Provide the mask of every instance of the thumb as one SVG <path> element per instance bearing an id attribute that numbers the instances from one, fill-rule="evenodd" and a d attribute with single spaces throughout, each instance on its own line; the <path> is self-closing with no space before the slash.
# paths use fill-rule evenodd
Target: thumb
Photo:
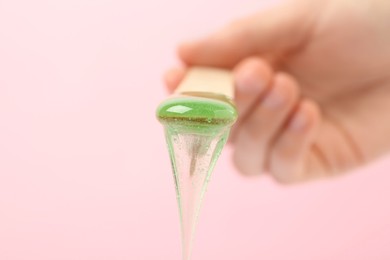
<path id="1" fill-rule="evenodd" d="M 315 17 L 311 2 L 319 2 L 317 1 L 300 1 L 296 0 L 287 2 L 268 10 L 262 11 L 234 22 L 210 36 L 204 39 L 183 44 L 179 46 L 178 53 L 183 62 L 189 65 L 196 65 L 213 66 L 231 68 L 241 60 L 249 56 L 260 55 L 270 60 L 277 60 L 296 49 L 300 48 L 304 43 L 311 28 Z"/>

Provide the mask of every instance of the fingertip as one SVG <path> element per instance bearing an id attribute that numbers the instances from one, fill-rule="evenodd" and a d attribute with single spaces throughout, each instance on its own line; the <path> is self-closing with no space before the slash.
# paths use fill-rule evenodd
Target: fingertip
<path id="1" fill-rule="evenodd" d="M 241 60 L 249 56 L 250 53 L 245 46 L 239 46 L 233 38 L 230 33 L 227 33 L 226 30 L 221 30 L 198 40 L 185 42 L 179 45 L 177 49 L 177 53 L 180 59 L 187 65 L 196 65 L 211 66 L 231 69 Z"/>
<path id="2" fill-rule="evenodd" d="M 321 116 L 319 108 L 317 104 L 310 100 L 305 99 L 300 101 L 296 110 L 292 115 L 292 116 L 286 127 L 275 142 L 272 148 L 272 152 L 270 162 L 272 175 L 277 182 L 285 184 L 289 183 L 293 183 L 307 179 L 311 177 L 307 167 L 307 158 L 310 154 L 309 151 L 312 146 L 319 128 L 319 124 L 321 120 Z"/>
<path id="3" fill-rule="evenodd" d="M 169 70 L 164 74 L 163 78 L 168 91 L 171 93 L 175 90 L 181 81 L 184 77 L 186 69 L 182 67 L 176 67 L 178 68 L 173 68 Z"/>
<path id="4" fill-rule="evenodd" d="M 253 160 L 253 158 L 249 158 L 250 156 L 249 157 L 244 151 L 248 150 L 245 148 L 241 148 L 236 146 L 233 155 L 233 162 L 236 169 L 244 176 L 250 177 L 251 176 L 257 176 L 262 173 L 261 172 L 262 169 L 261 164 L 260 156 L 259 155 L 259 160 Z"/>
<path id="5" fill-rule="evenodd" d="M 269 111 L 273 111 L 273 113 L 279 113 L 283 112 L 284 117 L 283 118 L 287 117 L 291 110 L 295 107 L 299 97 L 300 90 L 298 85 L 292 77 L 287 75 L 288 74 L 278 72 L 274 77 L 271 85 L 269 90 L 266 94 L 261 103 L 262 109 Z"/>
<path id="6" fill-rule="evenodd" d="M 188 65 L 192 65 L 196 63 L 196 54 L 198 47 L 199 49 L 200 43 L 202 41 L 196 40 L 192 41 L 188 41 L 180 43 L 177 49 L 177 54 L 179 58 L 180 58 L 182 62 Z"/>
<path id="7" fill-rule="evenodd" d="M 295 97 L 297 97 L 299 92 L 300 92 L 299 88 L 299 84 L 293 76 L 284 72 L 279 72 L 275 75 L 274 84 L 276 86 L 280 86 Z"/>
<path id="8" fill-rule="evenodd" d="M 236 125 L 240 125 L 243 120 L 247 117 L 257 101 L 266 93 L 270 85 L 273 76 L 273 72 L 270 66 L 265 61 L 260 58 L 256 57 L 251 57 L 242 61 L 235 67 L 233 71 L 235 84 L 235 101 L 239 114 L 239 119 Z M 237 131 L 232 131 L 233 137 Z"/>
<path id="9" fill-rule="evenodd" d="M 288 125 L 288 130 L 298 133 L 304 133 L 308 131 L 312 128 L 317 128 L 319 124 L 321 116 L 319 106 L 314 102 L 310 100 L 305 99 L 301 101 L 297 110 L 294 114 L 291 120 Z"/>
<path id="10" fill-rule="evenodd" d="M 252 57 L 247 59 L 246 59 L 237 66 L 234 70 L 234 74 L 236 86 L 237 87 L 236 91 L 238 96 L 248 94 L 258 94 L 266 89 L 271 81 L 273 72 L 270 66 L 266 62 L 259 58 Z"/>
<path id="11" fill-rule="evenodd" d="M 193 45 L 189 42 L 184 42 L 180 44 L 179 45 L 177 48 L 177 54 L 181 61 L 185 63 L 186 64 L 188 64 L 189 58 L 191 51 L 191 45 Z"/>

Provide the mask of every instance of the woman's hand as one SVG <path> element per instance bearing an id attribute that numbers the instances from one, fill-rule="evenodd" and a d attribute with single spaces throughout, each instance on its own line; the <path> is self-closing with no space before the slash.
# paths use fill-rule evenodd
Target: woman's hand
<path id="1" fill-rule="evenodd" d="M 295 182 L 323 176 L 331 176 L 351 169 L 388 152 L 390 148 L 390 2 L 385 0 L 295 0 L 283 4 L 275 8 L 238 20 L 207 38 L 182 44 L 178 50 L 181 60 L 188 66 L 199 65 L 229 68 L 234 70 L 236 85 L 236 102 L 240 117 L 232 132 L 231 140 L 235 147 L 234 161 L 238 169 L 245 174 L 258 174 L 266 170 L 280 182 Z M 171 91 L 177 86 L 185 73 L 185 68 L 171 69 L 166 75 L 166 84 Z"/>

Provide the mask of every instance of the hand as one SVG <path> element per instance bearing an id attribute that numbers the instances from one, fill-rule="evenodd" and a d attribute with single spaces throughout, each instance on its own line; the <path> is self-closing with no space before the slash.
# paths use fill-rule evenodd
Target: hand
<path id="1" fill-rule="evenodd" d="M 181 59 L 187 66 L 200 65 L 230 68 L 234 70 L 236 89 L 236 102 L 240 117 L 232 132 L 232 142 L 235 146 L 234 161 L 238 169 L 245 174 L 258 174 L 264 171 L 268 172 L 280 182 L 293 182 L 334 175 L 344 172 L 380 156 L 390 150 L 390 83 L 390 1 L 382 0 L 295 0 L 281 5 L 273 9 L 261 12 L 234 22 L 207 38 L 180 45 L 178 52 Z M 185 74 L 185 67 L 169 71 L 166 75 L 166 83 L 170 91 L 174 89 Z"/>

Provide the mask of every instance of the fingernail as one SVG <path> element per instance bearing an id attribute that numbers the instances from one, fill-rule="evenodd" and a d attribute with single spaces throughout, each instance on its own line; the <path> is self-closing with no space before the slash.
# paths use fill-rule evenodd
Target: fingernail
<path id="1" fill-rule="evenodd" d="M 308 119 L 306 115 L 306 114 L 301 111 L 298 111 L 294 116 L 291 122 L 290 123 L 289 128 L 293 131 L 297 131 L 295 132 L 301 131 L 305 129 L 308 123 Z"/>
<path id="2" fill-rule="evenodd" d="M 267 108 L 271 109 L 275 109 L 281 107 L 285 102 L 285 97 L 280 92 L 277 88 L 277 86 L 276 85 L 266 97 L 262 105 Z"/>
<path id="3" fill-rule="evenodd" d="M 238 78 L 236 83 L 238 91 L 244 94 L 250 94 L 254 95 L 260 93 L 264 88 L 264 82 L 263 82 L 250 71 L 247 71 L 244 73 Z"/>

